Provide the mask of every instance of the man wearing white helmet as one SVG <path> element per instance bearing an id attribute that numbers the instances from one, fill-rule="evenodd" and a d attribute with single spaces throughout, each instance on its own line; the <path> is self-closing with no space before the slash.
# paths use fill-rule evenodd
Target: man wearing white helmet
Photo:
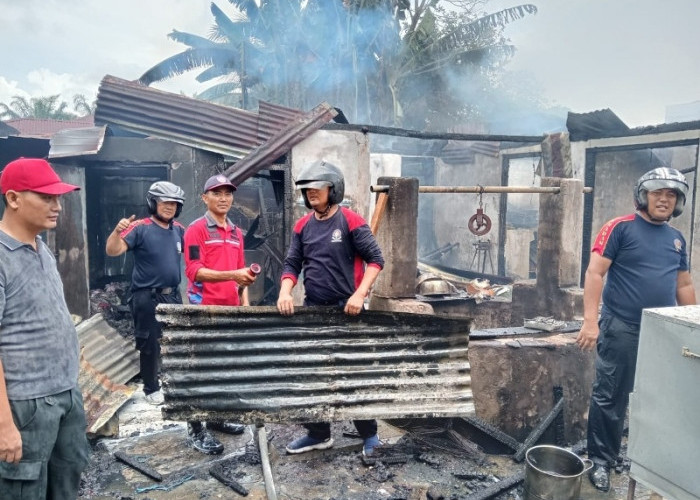
<path id="1" fill-rule="evenodd" d="M 595 464 L 588 474 L 592 484 L 601 491 L 610 491 L 610 468 L 618 459 L 629 395 L 633 388 L 641 317 L 643 308 L 696 304 L 696 297 L 689 270 L 685 239 L 680 231 L 668 224 L 669 219 L 680 215 L 685 205 L 688 186 L 685 176 L 676 169 L 661 167 L 647 172 L 636 183 L 634 193 L 636 212 L 607 222 L 599 232 L 593 245 L 584 284 L 584 320 L 577 338 L 578 345 L 584 350 L 597 349 L 596 370 L 588 418 L 588 456 Z M 603 303 L 599 318 L 598 311 L 601 299 Z"/>
<path id="2" fill-rule="evenodd" d="M 121 219 L 107 239 L 105 252 L 110 256 L 119 256 L 130 250 L 135 258 L 132 276 L 130 305 L 133 319 L 136 347 L 140 353 L 140 370 L 147 402 L 154 405 L 161 405 L 164 401 L 158 378 L 160 350 L 161 327 L 155 317 L 155 307 L 161 303 L 181 304 L 182 300 L 178 288 L 181 278 L 181 264 L 185 227 L 174 219 L 181 213 L 185 198 L 184 191 L 178 186 L 168 181 L 159 181 L 152 184 L 146 195 L 149 216 L 135 221 L 135 215 Z"/>

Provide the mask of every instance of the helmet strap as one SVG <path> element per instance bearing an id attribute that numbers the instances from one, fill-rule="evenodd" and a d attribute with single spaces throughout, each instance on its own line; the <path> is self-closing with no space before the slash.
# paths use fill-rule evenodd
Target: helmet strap
<path id="1" fill-rule="evenodd" d="M 323 211 L 318 210 L 314 207 L 315 212 L 318 214 L 319 218 L 325 218 L 328 214 L 332 208 L 332 204 L 329 202 L 326 207 Z"/>

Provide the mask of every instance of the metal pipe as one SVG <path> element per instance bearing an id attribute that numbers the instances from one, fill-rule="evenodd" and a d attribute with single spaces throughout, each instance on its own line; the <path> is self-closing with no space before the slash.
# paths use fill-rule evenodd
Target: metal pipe
<path id="1" fill-rule="evenodd" d="M 258 443 L 260 452 L 260 456 L 265 484 L 266 495 L 268 500 L 277 500 L 277 498 L 268 452 L 268 446 L 266 430 L 264 424 L 257 424 L 258 438 Z"/>
<path id="2" fill-rule="evenodd" d="M 560 194 L 560 187 L 543 187 L 521 186 L 420 186 L 418 189 L 419 193 L 475 193 L 479 194 L 484 193 L 527 193 L 550 194 Z M 370 185 L 370 192 L 376 193 L 389 192 L 389 185 Z M 592 187 L 584 187 L 582 191 L 585 194 L 594 192 Z"/>

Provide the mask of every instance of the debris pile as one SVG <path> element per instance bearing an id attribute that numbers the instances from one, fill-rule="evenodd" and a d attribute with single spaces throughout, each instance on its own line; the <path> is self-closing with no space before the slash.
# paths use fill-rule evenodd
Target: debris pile
<path id="1" fill-rule="evenodd" d="M 90 308 L 91 316 L 100 313 L 109 325 L 119 332 L 120 335 L 125 338 L 132 338 L 134 334 L 133 322 L 127 300 L 130 286 L 130 282 L 114 282 L 106 284 L 104 288 L 99 288 L 91 290 L 90 295 Z"/>

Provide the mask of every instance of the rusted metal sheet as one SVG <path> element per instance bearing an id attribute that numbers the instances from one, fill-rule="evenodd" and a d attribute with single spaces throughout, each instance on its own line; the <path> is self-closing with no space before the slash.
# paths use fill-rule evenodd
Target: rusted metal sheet
<path id="1" fill-rule="evenodd" d="M 280 107 L 266 106 L 264 115 L 155 89 L 108 75 L 103 78 L 98 91 L 95 119 L 96 124 L 114 124 L 131 131 L 157 137 L 200 149 L 238 158 L 246 155 L 271 135 L 284 127 L 289 122 L 288 118 L 302 112 Z"/>
<path id="2" fill-rule="evenodd" d="M 347 316 L 337 307 L 301 307 L 290 317 L 280 316 L 275 307 L 240 307 L 173 305 L 158 305 L 157 317 L 163 324 L 162 353 L 162 377 L 165 400 L 164 417 L 176 420 L 231 420 L 239 422 L 301 422 L 376 418 L 469 416 L 474 414 L 468 354 L 470 319 L 364 310 L 359 316 Z"/>
<path id="3" fill-rule="evenodd" d="M 270 165 L 281 156 L 291 150 L 293 146 L 299 143 L 337 115 L 337 111 L 326 102 L 320 104 L 307 114 L 296 119 L 271 137 L 267 142 L 256 149 L 250 154 L 227 169 L 224 172 L 234 184 L 240 184 L 259 170 Z"/>
<path id="4" fill-rule="evenodd" d="M 100 313 L 76 325 L 81 351 L 79 385 L 83 396 L 88 426 L 87 433 L 96 433 L 134 393 L 136 387 L 124 385 L 139 373 L 139 354 L 130 343 L 106 322 Z"/>

